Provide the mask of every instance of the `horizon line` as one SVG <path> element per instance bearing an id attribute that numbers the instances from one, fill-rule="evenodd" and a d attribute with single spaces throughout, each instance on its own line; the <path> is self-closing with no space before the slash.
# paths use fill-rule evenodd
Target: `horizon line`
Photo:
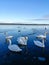
<path id="1" fill-rule="evenodd" d="M 0 25 L 49 25 L 48 23 L 35 23 L 37 24 L 33 23 L 31 24 L 29 23 L 0 23 Z"/>

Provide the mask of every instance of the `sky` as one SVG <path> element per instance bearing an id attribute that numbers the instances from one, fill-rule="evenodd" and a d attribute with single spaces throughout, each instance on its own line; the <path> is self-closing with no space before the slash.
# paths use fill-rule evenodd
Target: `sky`
<path id="1" fill-rule="evenodd" d="M 49 0 L 0 0 L 0 23 L 49 23 Z"/>

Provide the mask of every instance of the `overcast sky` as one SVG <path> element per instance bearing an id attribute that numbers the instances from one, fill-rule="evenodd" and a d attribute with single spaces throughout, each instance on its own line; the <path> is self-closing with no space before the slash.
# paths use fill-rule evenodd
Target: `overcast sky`
<path id="1" fill-rule="evenodd" d="M 9 22 L 14 23 L 12 22 L 19 23 L 49 23 L 49 20 L 45 20 L 45 19 L 49 19 L 49 0 L 0 0 L 0 23 L 3 22 L 3 23 L 7 22 L 7 23 Z M 33 20 L 34 19 L 36 20 Z"/>

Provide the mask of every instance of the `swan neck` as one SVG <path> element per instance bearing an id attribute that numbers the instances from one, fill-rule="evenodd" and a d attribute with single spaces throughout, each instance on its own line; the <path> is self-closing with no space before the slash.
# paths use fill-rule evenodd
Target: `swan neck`
<path id="1" fill-rule="evenodd" d="M 9 45 L 11 45 L 11 39 L 8 39 Z"/>
<path id="2" fill-rule="evenodd" d="M 42 43 L 44 44 L 44 39 L 42 39 Z"/>
<path id="3" fill-rule="evenodd" d="M 46 31 L 44 35 L 46 36 Z"/>

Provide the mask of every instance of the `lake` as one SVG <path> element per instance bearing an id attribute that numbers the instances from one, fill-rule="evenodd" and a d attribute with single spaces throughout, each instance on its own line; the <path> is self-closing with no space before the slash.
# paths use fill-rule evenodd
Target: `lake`
<path id="1" fill-rule="evenodd" d="M 25 25 L 24 26 L 22 25 L 0 25 L 0 65 L 5 65 L 3 64 L 12 65 L 37 65 L 35 64 L 40 65 L 40 64 L 43 65 L 41 64 L 46 65 L 48 63 L 49 63 L 49 26 L 39 26 L 27 25 L 29 26 Z M 9 34 L 7 35 L 12 35 L 13 36 L 12 40 L 12 44 L 15 44 L 17 45 L 23 50 L 19 53 L 15 52 L 11 52 L 8 48 L 9 42 L 8 44 L 5 38 L 7 36 L 3 33 L 7 32 Z M 43 48 L 39 47 L 34 44 L 34 40 L 38 40 L 41 41 L 41 39 L 37 39 L 36 36 L 42 34 L 44 35 L 45 31 L 48 32 L 47 36 L 46 37 L 45 41 L 44 45 L 45 43 L 45 48 Z M 17 41 L 18 36 L 19 37 L 23 36 L 21 37 L 26 36 L 28 36 L 28 39 L 27 46 L 19 46 Z"/>

